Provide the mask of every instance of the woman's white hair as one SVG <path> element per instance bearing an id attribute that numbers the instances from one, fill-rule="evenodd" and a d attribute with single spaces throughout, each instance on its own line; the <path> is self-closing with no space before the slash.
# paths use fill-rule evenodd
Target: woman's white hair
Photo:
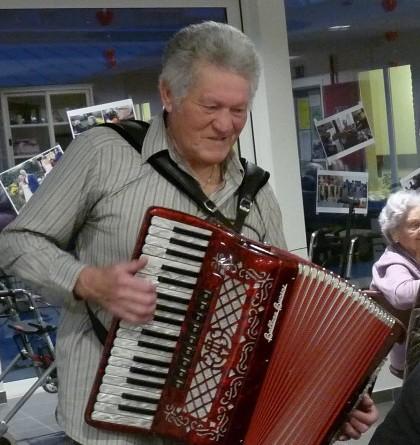
<path id="1" fill-rule="evenodd" d="M 408 211 L 414 207 L 420 206 L 420 192 L 412 190 L 401 190 L 390 195 L 386 203 L 379 216 L 379 222 L 383 235 L 388 243 L 389 244 L 394 244 L 393 235 L 397 230 L 398 231 L 408 212 Z"/>
<path id="2" fill-rule="evenodd" d="M 180 30 L 170 39 L 163 55 L 163 65 L 159 80 L 167 83 L 175 98 L 179 100 L 185 96 L 195 80 L 196 68 L 200 62 L 211 64 L 235 73 L 247 79 L 250 84 L 250 98 L 252 99 L 257 88 L 260 72 L 260 62 L 254 45 L 248 37 L 236 28 L 226 24 L 209 21 L 188 26 Z"/>

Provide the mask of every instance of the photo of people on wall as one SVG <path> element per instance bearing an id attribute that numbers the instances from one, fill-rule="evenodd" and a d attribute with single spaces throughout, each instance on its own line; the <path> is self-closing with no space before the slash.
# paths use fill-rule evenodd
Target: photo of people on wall
<path id="1" fill-rule="evenodd" d="M 132 99 L 124 99 L 126 100 L 117 101 L 83 108 L 67 111 L 67 114 L 71 128 L 73 138 L 74 138 L 83 132 L 91 128 L 106 122 L 115 123 L 125 120 L 132 119 L 136 119 L 133 102 Z"/>
<path id="2" fill-rule="evenodd" d="M 64 152 L 59 144 L 5 171 L 0 174 L 0 185 L 4 191 L 17 214 L 21 209 L 29 200 L 36 191 L 46 176 L 58 162 Z"/>
<path id="3" fill-rule="evenodd" d="M 320 140 L 325 152 L 329 164 L 336 160 L 356 151 L 368 146 L 374 143 L 373 135 L 364 109 L 362 105 L 358 105 L 347 109 L 321 120 L 314 120 L 315 126 L 319 135 Z"/>
<path id="4" fill-rule="evenodd" d="M 368 202 L 368 173 L 362 172 L 336 171 L 324 170 L 317 170 L 317 186 L 316 213 L 348 213 L 351 204 L 357 214 L 367 214 Z"/>
<path id="5" fill-rule="evenodd" d="M 420 189 L 420 168 L 417 168 L 412 172 L 408 175 L 400 180 L 401 187 L 406 190 L 416 190 Z"/>

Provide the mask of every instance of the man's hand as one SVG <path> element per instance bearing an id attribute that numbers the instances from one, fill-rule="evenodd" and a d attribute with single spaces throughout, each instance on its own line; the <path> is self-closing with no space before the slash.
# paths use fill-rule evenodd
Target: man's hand
<path id="1" fill-rule="evenodd" d="M 359 439 L 363 433 L 364 433 L 379 419 L 379 413 L 373 401 L 366 393 L 356 408 L 349 413 L 347 422 L 345 422 L 341 429 L 341 434 L 338 440 L 342 441 L 352 439 Z"/>
<path id="2" fill-rule="evenodd" d="M 115 316 L 131 323 L 143 323 L 152 319 L 155 310 L 156 302 L 156 286 L 149 280 L 135 276 L 135 273 L 143 268 L 148 261 L 145 257 L 125 263 L 121 263 L 107 267 L 98 267 L 88 266 L 83 269 L 80 274 L 74 288 L 74 292 L 77 297 L 87 300 L 91 300 L 97 303 Z"/>

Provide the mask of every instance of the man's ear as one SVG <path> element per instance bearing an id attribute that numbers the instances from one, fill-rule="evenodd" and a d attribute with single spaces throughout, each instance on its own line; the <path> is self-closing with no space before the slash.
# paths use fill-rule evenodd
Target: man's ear
<path id="1" fill-rule="evenodd" d="M 167 112 L 171 112 L 173 110 L 174 104 L 174 97 L 172 93 L 170 88 L 165 81 L 160 80 L 159 83 L 159 90 L 162 103 L 164 107 Z"/>

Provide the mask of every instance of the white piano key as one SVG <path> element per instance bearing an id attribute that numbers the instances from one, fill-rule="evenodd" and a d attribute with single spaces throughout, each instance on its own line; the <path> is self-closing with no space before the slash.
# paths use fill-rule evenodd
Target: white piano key
<path id="1" fill-rule="evenodd" d="M 171 296 L 177 299 L 182 300 L 187 304 L 188 304 L 191 299 L 192 294 L 192 290 L 187 290 L 183 289 L 179 290 L 173 289 L 168 289 L 167 287 L 163 287 L 162 283 L 158 283 L 156 290 L 157 293 L 162 293 L 171 297 Z"/>
<path id="2" fill-rule="evenodd" d="M 152 345 L 163 346 L 168 348 L 175 349 L 177 341 L 175 341 L 154 337 L 151 335 L 145 335 L 144 333 L 138 338 L 130 338 L 128 335 L 128 340 L 140 341 L 144 341 Z M 130 331 L 121 328 L 116 331 L 116 337 L 124 339 L 127 339 L 127 336 Z M 152 348 L 152 346 L 146 346 Z"/>
<path id="3" fill-rule="evenodd" d="M 128 330 L 137 333 L 138 338 L 142 334 L 143 329 L 156 332 L 174 336 L 175 337 L 179 337 L 180 332 L 180 328 L 176 327 L 172 325 L 153 322 L 145 324 L 139 325 L 134 325 L 127 322 L 121 321 L 119 326 L 122 329 Z"/>
<path id="4" fill-rule="evenodd" d="M 113 404 L 117 405 L 120 404 L 137 408 L 148 409 L 146 410 L 156 411 L 158 407 L 158 404 L 154 404 L 145 402 L 140 402 L 124 398 L 119 395 L 109 394 L 104 393 L 100 391 L 97 396 L 97 402 Z M 149 414 L 153 416 L 153 413 Z"/>
<path id="5" fill-rule="evenodd" d="M 148 256 L 154 256 L 174 261 L 178 261 L 180 263 L 193 265 L 198 266 L 202 266 L 202 259 L 205 255 L 205 252 L 197 251 L 187 248 L 182 246 L 170 245 L 169 241 L 160 239 L 156 237 L 148 236 L 142 249 L 142 254 Z M 192 255 L 198 259 L 185 258 L 180 255 L 177 255 L 177 252 L 181 254 L 185 254 Z M 175 252 L 173 254 L 166 252 L 169 248 Z M 166 247 L 162 245 L 165 243 Z"/>
<path id="6" fill-rule="evenodd" d="M 175 320 L 181 322 L 183 322 L 185 318 L 183 315 L 171 313 L 170 312 L 157 309 L 156 311 L 155 309 L 155 315 Z"/>
<path id="7" fill-rule="evenodd" d="M 155 350 L 148 347 L 138 346 L 137 342 L 125 339 L 121 339 L 116 337 L 114 340 L 113 346 L 115 346 L 128 349 L 134 352 L 138 355 L 142 355 L 146 356 L 155 354 L 156 355 L 165 357 L 171 360 L 173 353 L 171 352 L 167 352 L 159 350 Z"/>
<path id="8" fill-rule="evenodd" d="M 178 263 L 174 263 L 179 271 L 170 271 L 162 269 L 164 262 L 159 259 L 155 257 L 149 257 L 146 266 L 142 269 L 135 275 L 145 278 L 151 278 L 158 281 L 158 277 L 164 277 L 170 279 L 175 280 L 192 285 L 195 285 L 197 281 L 197 276 L 189 276 L 181 271 L 186 270 L 185 265 L 181 265 Z M 197 274 L 197 267 L 195 270 L 190 271 Z M 189 269 L 194 266 L 188 265 Z M 183 287 L 180 285 L 181 289 Z"/>
<path id="9" fill-rule="evenodd" d="M 158 388 L 142 387 L 138 385 L 127 383 L 126 377 L 104 374 L 102 382 L 105 384 L 114 386 L 119 387 L 124 390 L 134 390 L 138 391 L 147 392 L 156 396 L 160 398 L 163 389 Z"/>
<path id="10" fill-rule="evenodd" d="M 184 246 L 195 251 L 205 252 L 209 243 L 207 240 L 205 240 L 182 234 L 173 232 L 169 230 L 156 227 L 150 226 L 147 234 L 160 238 L 162 240 L 168 240 L 169 243 L 168 246 L 183 244 L 187 244 Z M 175 242 L 179 241 L 180 243 Z"/>
<path id="11" fill-rule="evenodd" d="M 141 354 L 134 352 L 133 350 L 122 347 L 118 347 L 115 343 L 111 351 L 111 356 L 129 359 L 129 360 L 133 360 L 133 356 L 137 355 L 141 357 L 146 357 L 152 360 L 158 361 L 160 363 L 170 365 L 172 357 L 172 354 L 154 354 L 154 351 L 149 350 L 150 352 L 146 354 L 142 350 Z M 141 348 L 144 350 L 145 348 Z"/>
<path id="12" fill-rule="evenodd" d="M 138 325 L 134 325 L 127 322 L 120 321 L 120 327 L 134 331 L 138 332 L 140 335 L 146 325 L 148 329 L 152 329 L 161 330 L 163 332 L 167 331 L 179 335 L 180 331 L 180 327 L 167 323 L 160 322 L 153 320 L 151 322 L 146 324 Z"/>
<path id="13" fill-rule="evenodd" d="M 158 304 L 165 307 L 164 311 L 165 309 L 169 312 L 181 311 L 186 313 L 188 309 L 188 304 L 184 304 L 171 301 L 169 301 L 163 298 L 159 298 L 159 295 L 157 299 L 157 304 Z"/>
<path id="14" fill-rule="evenodd" d="M 100 392 L 107 394 L 112 394 L 121 396 L 124 393 L 128 393 L 139 397 L 143 397 L 154 400 L 156 404 L 160 401 L 161 390 L 158 394 L 154 392 L 143 390 L 141 390 L 136 387 L 135 389 L 130 387 L 131 388 L 122 387 L 114 385 L 104 384 L 100 384 Z"/>
<path id="15" fill-rule="evenodd" d="M 146 363 L 135 362 L 135 361 L 125 358 L 110 356 L 108 362 L 108 364 L 119 367 L 123 367 L 128 368 L 133 366 L 142 369 L 153 372 L 158 372 L 164 374 L 168 374 L 169 370 L 169 367 L 165 367 L 153 365 Z"/>
<path id="16" fill-rule="evenodd" d="M 132 412 L 126 412 L 119 409 L 117 405 L 111 404 L 106 403 L 96 402 L 94 406 L 94 411 L 97 411 L 103 413 L 113 414 L 117 414 L 123 417 L 127 417 L 125 415 L 126 413 L 128 417 L 133 417 L 138 419 L 142 419 L 146 422 L 153 422 L 154 415 L 141 414 Z"/>
<path id="17" fill-rule="evenodd" d="M 141 428 L 148 430 L 150 429 L 153 421 L 153 419 L 148 419 L 144 418 L 118 414 L 112 414 L 104 412 L 93 411 L 91 416 L 93 420 L 102 421 L 102 422 L 118 424 L 136 427 Z"/>
<path id="18" fill-rule="evenodd" d="M 165 378 L 161 378 L 130 372 L 129 368 L 125 368 L 109 365 L 107 365 L 104 372 L 108 375 L 118 376 L 140 380 L 144 380 L 146 382 L 154 383 L 164 385 L 165 383 Z"/>
<path id="19" fill-rule="evenodd" d="M 187 230 L 206 236 L 211 236 L 213 232 L 207 229 L 201 228 L 177 221 L 167 219 L 162 217 L 154 216 L 151 220 L 151 226 L 155 226 L 172 230 L 176 227 Z"/>
<path id="20" fill-rule="evenodd" d="M 119 328 L 116 333 L 116 337 L 123 338 L 135 341 L 139 341 L 146 335 L 153 336 L 151 337 L 161 338 L 165 340 L 178 341 L 179 334 L 175 331 L 170 331 L 166 329 L 156 329 L 156 327 L 152 325 L 152 326 L 145 328 L 141 331 L 131 330 L 132 329 Z"/>

